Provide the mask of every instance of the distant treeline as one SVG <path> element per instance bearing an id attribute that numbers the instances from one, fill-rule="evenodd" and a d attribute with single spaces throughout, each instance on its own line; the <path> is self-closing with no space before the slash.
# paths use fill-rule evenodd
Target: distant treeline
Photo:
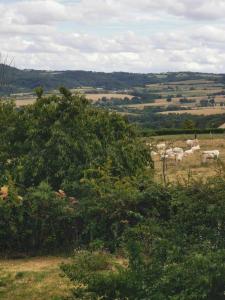
<path id="1" fill-rule="evenodd" d="M 137 86 L 143 86 L 147 84 L 171 82 L 185 80 L 192 80 L 203 79 L 222 80 L 222 74 L 221 78 L 212 74 L 194 73 L 188 72 L 176 73 L 154 74 L 150 73 L 148 74 L 117 72 L 110 73 L 86 71 L 56 71 L 34 70 L 22 70 L 10 67 L 5 69 L 7 81 L 5 86 L 0 89 L 0 94 L 9 93 L 14 93 L 18 92 L 31 91 L 38 86 L 42 86 L 46 90 L 52 90 L 57 88 L 62 85 L 68 88 L 73 88 L 85 86 L 107 89 L 117 89 L 115 90 L 126 89 Z"/>
<path id="2" fill-rule="evenodd" d="M 129 115 L 128 117 L 130 122 L 135 122 L 139 124 L 143 128 L 147 128 L 153 130 L 158 130 L 164 128 L 176 130 L 185 129 L 193 129 L 204 130 L 210 128 L 216 129 L 224 123 L 225 123 L 225 114 L 209 115 L 210 116 L 198 115 L 194 115 L 186 113 L 184 114 L 169 114 L 165 115 L 155 113 L 161 109 L 159 108 L 155 108 L 153 109 L 145 109 L 144 112 L 136 111 L 138 115 Z"/>
<path id="3" fill-rule="evenodd" d="M 124 98 L 119 99 L 115 97 L 108 98 L 104 97 L 103 97 L 94 104 L 98 106 L 109 107 L 115 106 L 126 105 L 148 103 L 154 103 L 155 99 L 159 99 L 159 96 L 156 94 L 151 94 L 141 95 L 141 94 L 138 96 L 133 96 L 131 99 L 125 96 Z"/>
<path id="4" fill-rule="evenodd" d="M 149 136 L 157 136 L 172 135 L 189 134 L 221 134 L 225 133 L 225 129 L 221 128 L 215 128 L 197 129 L 167 129 L 153 130 L 145 128 L 146 129 L 142 129 L 141 132 L 142 136 L 148 137 Z"/>

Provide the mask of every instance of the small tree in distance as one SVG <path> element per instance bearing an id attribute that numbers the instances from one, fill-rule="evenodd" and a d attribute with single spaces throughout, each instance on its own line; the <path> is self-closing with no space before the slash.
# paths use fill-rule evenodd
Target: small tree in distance
<path id="1" fill-rule="evenodd" d="M 38 88 L 34 88 L 36 89 L 34 90 L 37 96 L 37 99 L 41 99 L 43 95 L 44 91 L 42 87 L 36 87 Z"/>
<path id="2" fill-rule="evenodd" d="M 62 86 L 62 87 L 59 88 L 60 93 L 66 98 L 68 98 L 72 96 L 72 95 L 71 91 L 66 88 Z"/>

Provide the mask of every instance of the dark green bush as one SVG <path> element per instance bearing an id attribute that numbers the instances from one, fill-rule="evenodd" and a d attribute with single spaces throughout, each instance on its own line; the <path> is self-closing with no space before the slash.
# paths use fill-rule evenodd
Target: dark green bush
<path id="1" fill-rule="evenodd" d="M 138 140 L 138 134 L 135 127 L 130 125 L 122 116 L 92 107 L 84 96 L 73 95 L 64 88 L 60 88 L 61 96 L 44 97 L 40 95 L 38 101 L 33 105 L 17 109 L 13 102 L 0 101 L 0 189 L 11 177 L 14 187 L 10 186 L 10 195 L 4 200 L 0 197 L 0 252 L 11 251 L 40 252 L 71 248 L 78 243 L 87 244 L 96 240 L 102 240 L 106 247 L 116 248 L 115 240 L 120 237 L 126 226 L 122 221 L 126 216 L 125 208 L 120 212 L 120 203 L 130 203 L 132 217 L 129 219 L 135 220 L 139 218 L 137 207 L 131 203 L 138 191 L 138 185 L 133 190 L 135 195 L 130 195 L 126 188 L 130 189 L 132 181 L 140 174 L 146 172 L 146 167 L 153 168 L 149 147 Z M 54 193 L 60 189 L 65 190 L 67 197 L 60 198 Z M 123 193 L 120 200 L 119 182 Z M 109 225 L 108 231 L 105 224 Z M 21 195 L 22 199 L 16 196 Z"/>
<path id="2" fill-rule="evenodd" d="M 1 253 L 7 252 L 14 253 L 27 253 L 40 253 L 49 252 L 53 253 L 63 249 L 63 251 L 75 245 L 76 239 L 75 212 L 76 208 L 67 197 L 63 198 L 57 196 L 47 183 L 41 183 L 38 187 L 29 189 L 23 199 L 18 197 L 16 193 L 11 191 L 11 186 L 9 196 L 5 199 L 0 199 L 0 244 Z"/>
<path id="3" fill-rule="evenodd" d="M 93 275 L 90 268 L 86 268 L 84 273 L 79 272 L 79 261 L 63 271 L 73 281 L 76 277 L 79 283 L 85 285 L 81 299 L 91 295 L 92 299 L 127 299 L 131 300 L 164 299 L 207 300 L 224 299 L 225 289 L 225 229 L 225 206 L 224 202 L 225 188 L 224 178 L 219 177 L 204 183 L 197 183 L 188 187 L 178 186 L 165 190 L 171 195 L 167 199 L 168 206 L 167 213 L 159 216 L 151 213 L 147 218 L 139 222 L 136 226 L 127 228 L 126 233 L 123 237 L 123 244 L 126 245 L 128 265 L 124 264 L 117 268 L 95 270 Z M 76 271 L 69 274 L 67 270 L 73 270 L 75 264 Z M 164 206 L 160 206 L 159 211 L 163 211 Z M 77 273 L 81 274 L 78 279 Z"/>

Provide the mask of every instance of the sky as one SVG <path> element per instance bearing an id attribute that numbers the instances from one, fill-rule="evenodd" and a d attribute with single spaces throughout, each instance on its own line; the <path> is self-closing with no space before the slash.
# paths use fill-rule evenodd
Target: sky
<path id="1" fill-rule="evenodd" d="M 2 59 L 8 57 L 8 61 L 13 60 L 16 67 L 24 69 L 67 70 L 86 70 L 110 72 L 117 71 L 140 72 L 144 73 L 178 71 L 188 71 L 225 73 L 225 0 L 72 0 L 0 0 L 0 51 Z"/>

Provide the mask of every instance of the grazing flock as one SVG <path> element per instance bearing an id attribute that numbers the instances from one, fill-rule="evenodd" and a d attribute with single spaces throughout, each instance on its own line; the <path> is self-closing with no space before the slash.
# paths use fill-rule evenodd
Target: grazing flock
<path id="1" fill-rule="evenodd" d="M 151 147 L 151 148 L 155 148 L 155 149 L 155 151 L 151 151 L 151 157 L 159 155 L 162 161 L 173 160 L 177 163 L 181 163 L 184 158 L 194 154 L 196 151 L 200 151 L 201 148 L 198 139 L 193 139 L 195 140 L 187 140 L 186 142 L 187 148 L 186 150 L 182 148 L 178 147 L 169 147 L 168 143 L 163 142 L 158 144 L 154 147 L 151 143 L 146 143 L 146 145 Z M 201 157 L 202 163 L 206 163 L 207 161 L 212 160 L 218 159 L 220 154 L 219 150 L 209 150 L 207 151 L 202 151 L 201 153 Z"/>

